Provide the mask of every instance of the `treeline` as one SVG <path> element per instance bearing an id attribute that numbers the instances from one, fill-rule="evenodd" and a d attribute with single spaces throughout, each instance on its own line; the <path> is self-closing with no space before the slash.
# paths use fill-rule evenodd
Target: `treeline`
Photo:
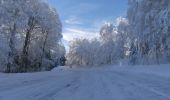
<path id="1" fill-rule="evenodd" d="M 45 1 L 41 0 L 0 0 L 0 71 L 7 72 L 23 72 L 36 71 L 49 70 L 53 68 L 53 67 L 62 63 L 62 59 L 64 58 L 65 53 L 65 49 L 62 43 L 61 44 L 62 33 L 61 35 L 62 29 L 62 25 L 60 21 L 59 17 L 55 9 L 51 8 Z"/>
<path id="2" fill-rule="evenodd" d="M 116 26 L 112 26 L 114 25 L 110 23 L 105 23 L 107 24 L 103 25 L 99 33 L 100 37 L 99 39 L 94 39 L 90 40 L 86 39 L 76 39 L 70 43 L 70 50 L 66 57 L 67 59 L 67 64 L 70 65 L 76 65 L 80 66 L 81 65 L 85 66 L 89 65 L 93 66 L 94 65 L 111 64 L 119 62 L 119 60 L 125 58 L 125 53 L 128 48 L 126 47 L 127 43 L 126 41 L 129 41 L 126 39 L 128 32 L 127 34 L 128 25 L 128 21 L 124 18 L 121 17 L 117 19 L 117 23 Z"/>
<path id="3" fill-rule="evenodd" d="M 103 26 L 100 31 L 100 37 L 101 38 L 92 40 L 86 39 L 77 39 L 71 42 L 70 46 L 70 50 L 68 54 L 67 55 L 67 64 L 70 65 L 86 65 L 84 66 L 91 65 L 114 64 L 118 63 L 122 60 L 124 60 L 129 64 L 151 64 L 170 63 L 170 4 L 169 0 L 129 0 L 128 3 L 129 5 L 127 13 L 127 18 L 123 18 L 121 17 L 117 19 L 117 22 L 114 27 L 113 24 L 108 23 Z"/>

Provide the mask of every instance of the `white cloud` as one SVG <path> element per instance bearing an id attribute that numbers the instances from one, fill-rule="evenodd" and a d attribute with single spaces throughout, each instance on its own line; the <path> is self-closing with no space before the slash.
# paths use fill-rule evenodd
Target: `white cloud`
<path id="1" fill-rule="evenodd" d="M 66 25 L 67 24 L 76 25 L 82 25 L 84 23 L 77 18 L 78 17 L 73 16 L 71 17 L 70 18 L 65 20 Z"/>
<path id="2" fill-rule="evenodd" d="M 99 31 L 101 26 L 106 22 L 108 21 L 104 20 L 101 20 L 97 19 L 93 21 L 91 25 L 91 28 L 81 27 L 77 27 L 80 25 L 66 25 L 68 26 L 64 28 L 63 35 L 63 39 L 68 42 L 67 43 L 68 45 L 69 41 L 71 41 L 76 38 L 84 38 L 91 39 L 98 38 L 99 36 Z"/>
<path id="3" fill-rule="evenodd" d="M 63 39 L 67 41 L 70 41 L 76 38 L 85 38 L 90 39 L 97 38 L 99 36 L 98 33 L 99 32 L 92 31 L 88 31 L 80 29 L 72 28 L 66 28 L 64 32 L 63 33 Z"/>
<path id="4" fill-rule="evenodd" d="M 107 22 L 106 20 L 102 19 L 96 19 L 90 22 L 87 20 L 81 19 L 75 16 L 71 16 L 73 17 L 69 17 L 66 21 L 65 19 L 65 26 L 63 32 L 63 42 L 66 47 L 67 52 L 69 50 L 69 46 L 68 46 L 70 41 L 74 40 L 76 38 L 83 38 L 90 39 L 99 38 L 99 31 L 102 25 L 106 22 Z M 87 26 L 86 28 L 86 24 L 89 24 L 88 28 Z"/>

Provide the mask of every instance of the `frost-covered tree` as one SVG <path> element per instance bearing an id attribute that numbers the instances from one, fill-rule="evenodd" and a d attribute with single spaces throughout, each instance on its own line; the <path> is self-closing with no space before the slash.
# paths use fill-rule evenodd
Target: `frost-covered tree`
<path id="1" fill-rule="evenodd" d="M 106 23 L 101 27 L 100 32 L 100 37 L 103 42 L 108 41 L 113 39 L 113 35 L 115 34 L 112 34 L 113 32 L 114 27 L 112 23 L 106 22 L 108 23 Z"/>
<path id="2" fill-rule="evenodd" d="M 115 26 L 114 26 L 111 24 L 106 24 L 102 27 L 100 32 L 100 36 L 102 40 L 102 49 L 103 53 L 102 53 L 105 58 L 105 59 L 102 60 L 108 60 L 104 62 L 106 63 L 106 64 L 118 62 L 120 59 L 124 59 L 126 55 L 126 52 L 128 48 L 128 39 L 129 41 L 128 32 L 128 24 L 129 26 L 127 19 L 122 17 L 118 17 L 120 18 L 117 18 Z"/>
<path id="3" fill-rule="evenodd" d="M 14 61 L 15 58 L 17 53 L 16 50 L 16 43 L 17 35 L 20 35 L 16 32 L 20 30 L 16 29 L 20 26 L 20 24 L 19 20 L 22 19 L 22 14 L 24 14 L 20 12 L 21 9 L 23 9 L 19 6 L 21 2 L 17 2 L 16 0 L 16 2 L 12 0 L 13 1 L 9 0 L 1 0 L 0 6 L 1 12 L 0 20 L 1 19 L 0 21 L 1 25 L 0 23 L 1 30 L 1 34 L 3 34 L 3 38 L 5 38 L 6 42 L 2 45 L 7 45 L 5 46 L 10 48 L 8 49 L 6 49 L 8 53 L 7 58 L 7 63 L 4 63 L 7 65 L 3 65 L 3 67 L 6 66 L 6 71 L 9 71 L 11 68 L 11 66 L 15 66 Z"/>
<path id="4" fill-rule="evenodd" d="M 118 55 L 116 55 L 119 59 L 123 59 L 127 56 L 126 52 L 127 53 L 129 46 L 130 37 L 129 30 L 129 24 L 127 19 L 122 17 L 118 17 L 116 21 L 116 30 L 113 32 L 116 34 L 115 37 L 115 43 L 117 50 L 116 48 L 117 53 L 116 54 Z"/>
<path id="5" fill-rule="evenodd" d="M 136 55 L 138 60 L 137 59 L 137 63 L 147 64 L 158 63 L 163 63 L 167 62 L 167 58 L 169 57 L 168 51 L 169 52 L 168 46 L 170 27 L 170 4 L 169 0 L 129 0 L 128 18 L 130 26 L 129 30 L 133 38 L 132 43 L 136 42 L 136 47 L 135 47 L 137 51 Z"/>
<path id="6" fill-rule="evenodd" d="M 1 9 L 0 16 L 0 32 L 1 36 L 0 37 L 4 42 L 3 41 L 4 48 L 1 49 L 1 51 L 5 49 L 5 47 L 9 48 L 4 52 L 8 52 L 8 57 L 3 59 L 7 59 L 7 61 L 1 69 L 6 71 L 7 72 L 24 72 L 29 71 L 48 70 L 57 65 L 60 58 L 61 57 L 65 54 L 65 50 L 61 43 L 62 33 L 61 35 L 62 28 L 61 21 L 60 23 L 59 17 L 55 9 L 53 9 L 46 3 L 42 0 L 43 1 L 37 0 L 1 0 L 0 3 L 0 11 Z"/>
<path id="7" fill-rule="evenodd" d="M 67 64 L 72 66 L 73 65 L 77 65 L 81 66 L 80 65 L 84 66 L 89 65 L 97 65 L 101 62 L 99 60 L 101 59 L 97 57 L 99 57 L 99 52 L 98 52 L 100 48 L 100 44 L 98 40 L 94 39 L 95 40 L 79 39 L 75 39 L 75 40 L 71 42 L 70 47 L 69 53 L 67 55 Z"/>
<path id="8" fill-rule="evenodd" d="M 120 17 L 118 21 L 117 19 L 117 25 L 115 26 L 112 25 L 114 24 L 108 23 L 105 24 L 101 27 L 100 32 L 100 37 L 101 38 L 92 40 L 84 39 L 76 39 L 70 43 L 70 50 L 68 54 L 67 55 L 67 64 L 70 65 L 84 65 L 84 66 L 88 65 L 92 66 L 96 65 L 111 64 L 115 64 L 119 62 L 119 60 L 124 58 L 125 56 L 125 47 L 127 43 L 123 40 L 127 40 L 126 35 L 127 37 L 127 32 L 126 32 L 128 25 L 128 21 L 124 18 Z"/>
<path id="9" fill-rule="evenodd" d="M 56 54 L 56 53 L 59 46 L 60 39 L 62 38 L 61 31 L 61 23 L 60 23 L 58 15 L 57 15 L 55 10 L 51 9 L 46 3 L 41 3 L 37 2 L 37 3 L 38 4 L 34 3 L 36 5 L 33 6 L 31 11 L 34 11 L 28 13 L 28 25 L 27 23 L 28 28 L 26 31 L 26 35 L 24 43 L 24 45 L 21 56 L 21 67 L 22 65 L 23 69 L 27 69 L 28 66 L 30 66 L 29 63 L 30 61 L 35 65 L 31 65 L 34 67 L 38 67 L 39 70 L 43 69 L 44 70 L 52 69 L 47 67 L 55 66 L 53 60 L 57 58 L 53 56 Z M 39 54 L 35 54 L 34 52 L 38 50 L 39 52 L 40 50 Z M 37 10 L 37 6 L 39 6 L 39 7 Z M 55 56 L 60 56 L 58 55 L 57 55 Z M 32 47 L 33 49 L 30 48 Z M 33 51 L 30 50 L 35 50 Z M 26 68 L 24 68 L 25 66 Z"/>
<path id="10" fill-rule="evenodd" d="M 116 58 L 114 54 L 115 54 L 115 50 L 116 48 L 115 43 L 116 33 L 117 35 L 116 31 L 117 33 L 115 26 L 112 26 L 114 25 L 110 23 L 106 23 L 101 27 L 100 31 L 100 35 L 101 43 L 100 52 L 102 55 L 101 57 L 103 65 L 104 64 L 111 64 L 115 59 L 113 58 Z"/>

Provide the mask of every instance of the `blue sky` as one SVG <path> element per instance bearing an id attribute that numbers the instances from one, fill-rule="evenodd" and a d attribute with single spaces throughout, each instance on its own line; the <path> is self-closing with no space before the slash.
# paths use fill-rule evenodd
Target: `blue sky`
<path id="1" fill-rule="evenodd" d="M 100 28 L 105 22 L 110 22 L 114 23 L 115 19 L 120 16 L 122 16 L 126 17 L 127 5 L 128 5 L 127 2 L 129 0 L 48 0 L 49 4 L 53 7 L 57 9 L 58 12 L 63 25 L 63 33 L 64 41 L 66 42 L 71 40 L 74 38 L 84 37 L 87 38 L 93 38 L 97 36 Z"/>

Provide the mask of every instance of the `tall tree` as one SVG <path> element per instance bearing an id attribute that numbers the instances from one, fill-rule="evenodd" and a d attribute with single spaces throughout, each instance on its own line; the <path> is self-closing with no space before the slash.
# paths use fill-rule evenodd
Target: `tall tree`
<path id="1" fill-rule="evenodd" d="M 149 63 L 147 64 L 154 63 L 164 63 L 167 61 L 165 56 L 168 51 L 166 42 L 169 37 L 169 27 L 170 23 L 169 22 L 170 2 L 167 0 L 129 0 L 128 18 L 130 26 L 130 32 L 133 36 L 133 42 L 136 42 L 137 54 L 137 59 L 141 59 L 137 61 L 139 62 L 137 63 Z"/>
<path id="2" fill-rule="evenodd" d="M 65 54 L 65 50 L 60 48 L 62 48 L 63 47 L 61 42 L 62 34 L 61 35 L 62 30 L 62 26 L 58 15 L 55 9 L 51 8 L 46 2 L 38 0 L 1 0 L 0 5 L 1 12 L 0 13 L 0 24 L 0 31 L 6 39 L 7 40 L 7 44 L 3 44 L 10 48 L 8 52 L 8 63 L 6 63 L 6 71 L 9 72 L 15 71 L 16 72 L 36 71 L 43 70 L 49 70 L 55 66 L 55 64 L 57 65 L 58 60 Z"/>

